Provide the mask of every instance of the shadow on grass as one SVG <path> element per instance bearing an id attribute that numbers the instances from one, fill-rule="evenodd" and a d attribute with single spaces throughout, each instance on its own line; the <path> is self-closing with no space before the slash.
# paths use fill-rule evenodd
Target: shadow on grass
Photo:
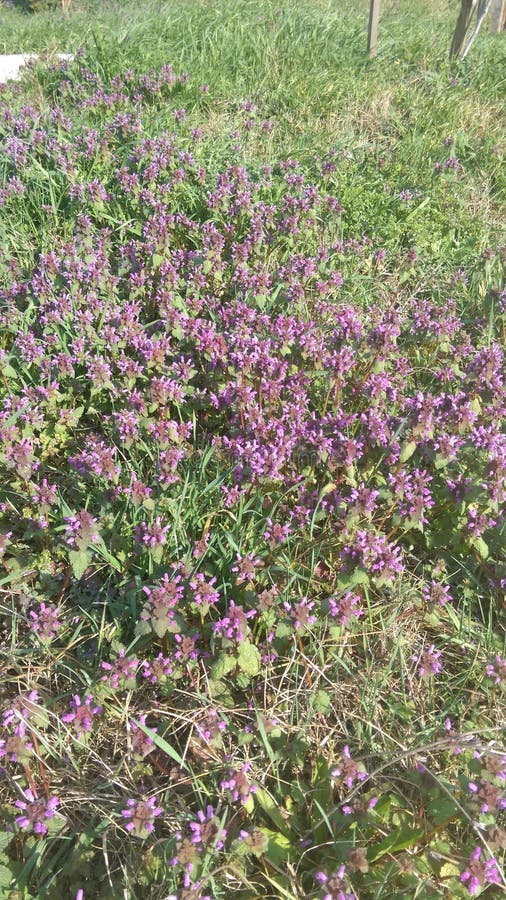
<path id="1" fill-rule="evenodd" d="M 31 14 L 39 12 L 54 11 L 62 8 L 62 4 L 61 0 L 1 0 L 2 4 L 3 5 L 22 13 Z"/>

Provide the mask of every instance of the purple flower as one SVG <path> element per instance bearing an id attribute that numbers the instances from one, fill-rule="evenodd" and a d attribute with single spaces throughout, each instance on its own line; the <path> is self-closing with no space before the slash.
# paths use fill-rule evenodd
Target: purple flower
<path id="1" fill-rule="evenodd" d="M 227 615 L 215 623 L 213 627 L 216 634 L 220 634 L 230 640 L 238 643 L 243 640 L 249 633 L 248 619 L 256 615 L 256 610 L 252 610 L 245 612 L 243 608 L 235 605 L 233 599 L 227 611 Z"/>
<path id="2" fill-rule="evenodd" d="M 147 838 L 154 829 L 154 819 L 163 813 L 163 809 L 156 806 L 156 798 L 153 797 L 147 800 L 136 801 L 135 799 L 129 799 L 126 803 L 126 808 L 121 811 L 121 815 L 128 820 L 125 826 L 130 833 L 141 838 Z"/>
<path id="3" fill-rule="evenodd" d="M 51 797 L 46 800 L 36 798 L 31 789 L 26 789 L 24 793 L 26 800 L 17 800 L 14 805 L 19 809 L 24 811 L 22 815 L 15 818 L 16 823 L 22 830 L 30 830 L 39 835 L 47 834 L 47 827 L 45 822 L 53 817 L 60 803 L 57 797 Z"/>
<path id="4" fill-rule="evenodd" d="M 349 592 L 339 598 L 330 597 L 328 600 L 330 614 L 333 618 L 338 620 L 341 625 L 348 626 L 355 616 L 357 618 L 363 615 L 363 611 L 359 606 L 361 599 L 360 595 Z"/>
<path id="5" fill-rule="evenodd" d="M 431 644 L 427 650 L 423 650 L 419 655 L 412 655 L 412 660 L 418 664 L 418 676 L 423 679 L 428 678 L 441 672 L 443 667 L 440 658 L 442 656 L 442 652 L 435 649 L 435 645 Z"/>
<path id="6" fill-rule="evenodd" d="M 143 678 L 148 678 L 151 684 L 164 683 L 174 670 L 173 660 L 169 657 L 165 657 L 160 652 L 154 660 L 144 660 L 141 664 Z"/>
<path id="7" fill-rule="evenodd" d="M 487 665 L 485 671 L 487 676 L 493 678 L 495 685 L 506 685 L 506 658 L 503 659 L 500 654 L 496 654 L 495 658 L 495 662 Z"/>
<path id="8" fill-rule="evenodd" d="M 12 536 L 12 532 L 5 533 L 0 533 L 0 561 L 4 555 L 8 545 L 11 543 L 10 539 Z"/>
<path id="9" fill-rule="evenodd" d="M 132 750 L 132 755 L 134 759 L 141 761 L 150 754 L 155 746 L 153 739 L 148 735 L 137 725 L 135 721 L 130 721 L 130 738 Z M 146 724 L 147 714 L 142 714 L 138 716 L 141 726 Z M 156 732 L 158 728 L 151 728 L 152 732 Z"/>
<path id="10" fill-rule="evenodd" d="M 434 605 L 443 606 L 450 600 L 452 599 L 448 586 L 434 580 L 432 580 L 429 585 L 425 585 L 422 589 L 422 593 L 423 597 L 426 602 Z"/>
<path id="11" fill-rule="evenodd" d="M 345 865 L 341 865 L 336 874 L 328 875 L 322 871 L 316 872 L 315 877 L 316 881 L 323 887 L 324 893 L 321 900 L 357 900 L 356 894 L 349 890 L 349 886 L 347 882 Z"/>
<path id="12" fill-rule="evenodd" d="M 224 843 L 227 833 L 226 829 L 220 827 L 220 823 L 215 813 L 213 806 L 207 805 L 205 813 L 199 809 L 197 816 L 197 821 L 190 822 L 189 828 L 192 833 L 190 842 L 201 850 L 211 844 L 215 849 L 219 850 L 223 849 Z"/>
<path id="13" fill-rule="evenodd" d="M 298 603 L 292 604 L 288 602 L 284 602 L 283 606 L 288 613 L 294 624 L 295 630 L 302 632 L 317 621 L 317 617 L 311 611 L 315 605 L 315 601 L 310 601 L 304 596 Z"/>
<path id="14" fill-rule="evenodd" d="M 221 788 L 229 792 L 232 798 L 235 802 L 239 801 L 243 804 L 247 802 L 251 794 L 255 793 L 257 789 L 257 785 L 250 782 L 246 774 L 252 766 L 246 762 L 239 770 L 230 769 L 228 777 L 220 782 Z"/>
<path id="15" fill-rule="evenodd" d="M 78 550 L 85 550 L 90 544 L 98 542 L 99 536 L 99 532 L 97 520 L 90 515 L 86 510 L 82 510 L 75 515 L 64 518 L 67 524 L 66 531 L 66 536 L 67 544 L 71 547 L 77 547 Z"/>
<path id="16" fill-rule="evenodd" d="M 215 589 L 216 577 L 207 578 L 203 573 L 197 573 L 190 582 L 190 586 L 193 592 L 193 599 L 196 604 L 207 609 L 219 601 L 219 592 Z"/>
<path id="17" fill-rule="evenodd" d="M 474 895 L 483 887 L 489 884 L 501 884 L 501 880 L 496 860 L 494 858 L 484 861 L 481 859 L 482 853 L 482 848 L 477 846 L 472 853 L 467 867 L 461 875 L 461 882 L 465 884 L 468 890 L 470 895 Z"/>
<path id="18" fill-rule="evenodd" d="M 80 695 L 75 694 L 70 702 L 71 710 L 60 717 L 64 723 L 73 723 L 73 729 L 80 740 L 84 734 L 91 731 L 93 718 L 102 714 L 102 706 L 93 706 L 93 698 L 91 694 L 87 694 L 81 701 Z"/>
<path id="19" fill-rule="evenodd" d="M 36 611 L 32 609 L 29 613 L 32 627 L 34 631 L 42 641 L 49 642 L 56 636 L 61 627 L 62 623 L 58 617 L 59 609 L 53 605 L 42 602 Z"/>
<path id="20" fill-rule="evenodd" d="M 0 739 L 0 758 L 5 757 L 12 763 L 18 763 L 22 764 L 28 761 L 33 749 L 33 744 L 25 737 L 26 733 L 26 724 L 22 721 L 15 726 L 14 733 L 4 738 Z"/>
<path id="21" fill-rule="evenodd" d="M 36 716 L 40 709 L 38 706 L 39 695 L 37 690 L 32 690 L 26 695 L 20 694 L 14 701 L 11 707 L 3 712 L 2 725 L 6 727 L 14 723 L 24 722 L 31 717 Z"/>
<path id="22" fill-rule="evenodd" d="M 488 781 L 480 783 L 469 782 L 468 787 L 469 791 L 475 796 L 479 807 L 479 811 L 483 814 L 500 811 L 506 808 L 506 799 L 497 786 Z"/>
<path id="23" fill-rule="evenodd" d="M 356 762 L 352 759 L 348 745 L 344 745 L 342 756 L 340 763 L 331 770 L 331 777 L 339 779 L 350 790 L 356 782 L 364 781 L 367 777 L 367 773 L 362 763 Z"/>
<path id="24" fill-rule="evenodd" d="M 256 574 L 256 570 L 261 563 L 259 558 L 255 557 L 254 553 L 250 553 L 243 557 L 238 555 L 236 564 L 232 566 L 231 571 L 236 573 L 236 584 L 240 585 L 246 582 L 252 582 L 255 578 Z"/>
<path id="25" fill-rule="evenodd" d="M 160 515 L 150 524 L 144 521 L 134 529 L 134 537 L 137 542 L 153 550 L 163 547 L 166 542 L 169 529 L 169 525 L 162 525 Z"/>
<path id="26" fill-rule="evenodd" d="M 120 648 L 116 660 L 112 663 L 102 662 L 100 667 L 108 673 L 102 677 L 102 681 L 108 683 L 111 688 L 115 690 L 126 690 L 135 687 L 135 680 L 137 671 L 139 664 L 139 660 L 134 657 L 127 657 L 126 652 L 124 648 Z"/>

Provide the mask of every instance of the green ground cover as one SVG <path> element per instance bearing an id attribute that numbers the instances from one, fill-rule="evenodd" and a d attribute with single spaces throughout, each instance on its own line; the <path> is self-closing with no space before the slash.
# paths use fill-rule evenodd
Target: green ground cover
<path id="1" fill-rule="evenodd" d="M 0 89 L 0 567 L 1 665 L 0 896 L 15 898 L 382 898 L 500 896 L 504 891 L 505 815 L 506 390 L 504 380 L 504 51 L 501 39 L 481 34 L 468 60 L 450 65 L 446 58 L 456 13 L 453 2 L 384 3 L 378 59 L 366 59 L 367 3 L 329 2 L 180 2 L 74 4 L 69 15 L 0 6 L 0 52 L 38 51 L 48 55 L 19 82 Z M 53 62 L 57 51 L 77 54 L 72 65 Z"/>

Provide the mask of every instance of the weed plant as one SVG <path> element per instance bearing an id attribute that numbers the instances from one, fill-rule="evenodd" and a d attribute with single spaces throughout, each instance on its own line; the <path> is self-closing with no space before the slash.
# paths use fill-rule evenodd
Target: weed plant
<path id="1" fill-rule="evenodd" d="M 504 894 L 506 778 L 505 709 L 506 296 L 503 287 L 504 142 L 497 42 L 483 34 L 471 58 L 451 69 L 444 59 L 453 23 L 450 3 L 385 7 L 379 59 L 365 60 L 366 3 L 347 13 L 342 4 L 227 2 L 72 7 L 71 16 L 1 10 L 4 50 L 47 50 L 47 58 L 0 92 L 0 614 L 2 619 L 0 895 L 10 898 L 249 898 L 453 898 Z M 53 50 L 76 52 L 71 64 L 51 62 Z"/>

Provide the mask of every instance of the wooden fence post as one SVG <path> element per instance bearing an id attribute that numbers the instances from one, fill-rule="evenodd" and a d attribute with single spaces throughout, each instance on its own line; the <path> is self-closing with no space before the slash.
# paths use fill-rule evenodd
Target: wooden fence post
<path id="1" fill-rule="evenodd" d="M 506 27 L 506 0 L 492 0 L 489 16 L 489 32 L 495 34 L 500 32 Z"/>
<path id="2" fill-rule="evenodd" d="M 370 0 L 370 10 L 368 36 L 368 53 L 371 58 L 376 56 L 377 50 L 377 46 L 378 26 L 380 10 L 380 0 Z"/>
<path id="3" fill-rule="evenodd" d="M 478 0 L 461 0 L 461 6 L 454 33 L 450 50 L 450 58 L 459 55 L 462 50 L 467 32 Z"/>

